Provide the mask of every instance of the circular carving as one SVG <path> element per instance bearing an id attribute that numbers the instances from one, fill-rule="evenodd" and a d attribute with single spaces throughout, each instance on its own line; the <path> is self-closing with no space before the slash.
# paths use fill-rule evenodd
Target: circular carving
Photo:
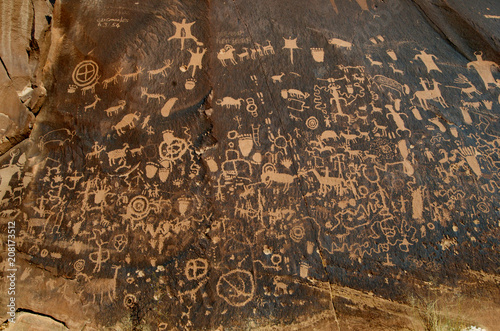
<path id="1" fill-rule="evenodd" d="M 273 254 L 271 258 L 271 263 L 272 261 L 273 265 L 278 265 L 282 262 L 282 258 L 281 255 L 277 254 Z"/>
<path id="2" fill-rule="evenodd" d="M 482 212 L 484 213 L 488 213 L 490 210 L 487 204 L 483 202 L 481 202 L 477 204 L 478 209 Z"/>
<path id="3" fill-rule="evenodd" d="M 124 298 L 124 299 L 123 303 L 126 308 L 131 309 L 136 305 L 137 301 L 137 299 L 135 295 L 131 294 L 127 294 Z"/>
<path id="4" fill-rule="evenodd" d="M 255 286 L 252 273 L 245 270 L 236 269 L 221 276 L 218 281 L 216 289 L 218 295 L 222 298 L 229 304 L 236 307 L 242 307 L 252 300 L 255 292 Z"/>
<path id="5" fill-rule="evenodd" d="M 318 128 L 319 123 L 316 117 L 312 116 L 306 120 L 306 125 L 309 129 L 314 130 L 317 128 Z"/>
<path id="6" fill-rule="evenodd" d="M 142 196 L 135 196 L 137 197 L 132 198 L 128 206 L 128 214 L 133 218 L 139 219 L 145 217 L 149 212 L 149 203 L 146 197 Z"/>
<path id="7" fill-rule="evenodd" d="M 266 163 L 262 168 L 262 173 L 276 172 L 276 169 L 274 165 L 270 163 Z"/>
<path id="8" fill-rule="evenodd" d="M 186 152 L 187 148 L 185 141 L 177 139 L 171 142 L 165 142 L 165 141 L 160 144 L 160 155 L 162 159 L 172 161 L 180 158 Z"/>
<path id="9" fill-rule="evenodd" d="M 45 257 L 48 256 L 49 253 L 47 249 L 43 249 L 40 253 L 41 257 Z"/>
<path id="10" fill-rule="evenodd" d="M 277 136 L 274 141 L 274 145 L 279 148 L 285 149 L 287 146 L 287 141 L 285 137 L 280 135 L 281 136 Z"/>
<path id="11" fill-rule="evenodd" d="M 298 242 L 304 237 L 305 233 L 304 227 L 300 225 L 295 225 L 290 231 L 290 238 L 296 242 Z"/>
<path id="12" fill-rule="evenodd" d="M 138 196 L 133 199 L 131 203 L 131 206 L 134 212 L 138 213 L 142 213 L 147 210 L 148 202 L 146 198 L 142 196 Z"/>
<path id="13" fill-rule="evenodd" d="M 85 264 L 86 263 L 84 259 L 80 259 L 74 262 L 73 267 L 77 272 L 82 272 L 84 270 Z"/>
<path id="14" fill-rule="evenodd" d="M 197 280 L 202 278 L 207 275 L 208 269 L 208 263 L 206 259 L 199 258 L 197 259 L 192 259 L 187 262 L 185 269 L 185 275 L 188 280 Z"/>
<path id="15" fill-rule="evenodd" d="M 88 86 L 92 84 L 97 80 L 98 74 L 98 64 L 90 60 L 86 60 L 79 63 L 75 68 L 72 75 L 73 82 L 78 86 L 83 87 Z"/>
<path id="16" fill-rule="evenodd" d="M 369 191 L 367 187 L 363 185 L 358 188 L 358 190 L 359 194 L 363 197 L 366 197 L 369 193 Z"/>

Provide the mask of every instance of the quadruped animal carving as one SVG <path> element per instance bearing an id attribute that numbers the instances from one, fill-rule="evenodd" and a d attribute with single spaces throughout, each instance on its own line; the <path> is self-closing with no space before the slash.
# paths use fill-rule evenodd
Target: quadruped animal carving
<path id="1" fill-rule="evenodd" d="M 239 110 L 241 106 L 244 101 L 245 100 L 241 98 L 235 99 L 231 97 L 225 97 L 222 99 L 220 99 L 216 101 L 216 104 L 230 109 L 230 108 L 234 107 L 234 108 Z"/>
<path id="2" fill-rule="evenodd" d="M 100 302 L 102 305 L 105 295 L 107 295 L 111 303 L 116 299 L 116 287 L 117 283 L 118 271 L 122 266 L 111 266 L 114 270 L 114 274 L 113 278 L 109 278 L 93 279 L 89 280 L 85 287 L 85 293 L 93 295 L 93 302 L 94 304 L 98 295 L 100 298 Z"/>
<path id="3" fill-rule="evenodd" d="M 137 120 L 138 121 L 140 117 L 138 112 L 136 112 L 132 114 L 128 114 L 123 117 L 122 120 L 112 127 L 113 131 L 114 129 L 118 134 L 120 136 L 125 133 L 125 129 L 131 129 L 135 128 L 135 124 Z"/>
<path id="4" fill-rule="evenodd" d="M 223 66 L 226 67 L 227 65 L 226 61 L 228 61 L 234 65 L 236 65 L 237 61 L 235 60 L 234 55 L 235 50 L 233 46 L 231 45 L 225 45 L 225 47 L 218 52 L 217 57 L 220 61 Z"/>
<path id="5" fill-rule="evenodd" d="M 122 100 L 118 101 L 118 106 L 113 106 L 106 109 L 104 111 L 108 117 L 118 114 L 119 111 L 123 110 L 126 105 L 126 101 L 124 100 Z"/>

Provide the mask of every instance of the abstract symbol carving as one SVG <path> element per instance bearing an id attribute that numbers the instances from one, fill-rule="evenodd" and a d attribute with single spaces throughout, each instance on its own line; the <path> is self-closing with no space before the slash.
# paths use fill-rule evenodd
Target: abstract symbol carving
<path id="1" fill-rule="evenodd" d="M 130 202 L 127 209 L 127 214 L 130 214 L 130 216 L 136 219 L 141 219 L 147 215 L 149 211 L 149 203 L 146 197 L 142 196 L 135 196 Z"/>
<path id="2" fill-rule="evenodd" d="M 124 298 L 124 299 L 123 303 L 126 308 L 131 309 L 137 304 L 137 299 L 135 295 L 128 293 Z"/>
<path id="3" fill-rule="evenodd" d="M 113 245 L 115 249 L 119 252 L 122 252 L 125 247 L 128 243 L 128 239 L 126 235 L 122 234 L 117 234 L 113 239 Z"/>
<path id="4" fill-rule="evenodd" d="M 208 263 L 206 259 L 198 258 L 196 259 L 192 259 L 187 262 L 185 269 L 185 275 L 188 280 L 197 280 L 202 278 L 207 274 L 208 270 Z"/>
<path id="5" fill-rule="evenodd" d="M 295 225 L 290 231 L 290 236 L 293 241 L 298 242 L 304 237 L 305 233 L 303 226 L 299 225 Z"/>
<path id="6" fill-rule="evenodd" d="M 85 264 L 86 263 L 84 259 L 79 259 L 73 264 L 73 268 L 78 272 L 82 272 L 84 270 Z"/>
<path id="7" fill-rule="evenodd" d="M 175 137 L 171 131 L 165 131 L 164 134 L 164 141 L 160 144 L 159 151 L 161 158 L 167 160 L 171 161 L 179 159 L 185 153 L 187 149 L 187 145 L 185 141 L 181 139 Z"/>
<path id="8" fill-rule="evenodd" d="M 73 82 L 77 85 L 81 87 L 92 85 L 98 77 L 98 73 L 99 69 L 97 63 L 90 60 L 86 60 L 79 63 L 75 68 L 72 75 Z"/>
<path id="9" fill-rule="evenodd" d="M 217 284 L 217 294 L 229 304 L 233 306 L 240 307 L 245 306 L 253 298 L 255 291 L 255 286 L 253 276 L 249 271 L 238 269 L 236 269 L 225 274 L 220 277 Z"/>
<path id="10" fill-rule="evenodd" d="M 318 127 L 319 123 L 316 117 L 312 116 L 306 120 L 306 125 L 309 129 L 314 130 Z"/>

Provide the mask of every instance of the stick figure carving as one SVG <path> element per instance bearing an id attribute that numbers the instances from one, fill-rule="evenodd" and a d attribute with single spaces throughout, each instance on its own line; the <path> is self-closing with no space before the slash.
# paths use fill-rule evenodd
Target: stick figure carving
<path id="1" fill-rule="evenodd" d="M 93 231 L 94 237 L 90 240 L 95 240 L 97 247 L 98 245 L 98 250 L 95 252 L 89 254 L 89 260 L 95 263 L 95 268 L 94 266 L 93 272 L 99 272 L 101 269 L 102 263 L 108 261 L 110 257 L 110 253 L 108 249 L 102 250 L 102 246 L 108 243 L 101 239 L 101 233 L 99 230 L 95 229 Z"/>

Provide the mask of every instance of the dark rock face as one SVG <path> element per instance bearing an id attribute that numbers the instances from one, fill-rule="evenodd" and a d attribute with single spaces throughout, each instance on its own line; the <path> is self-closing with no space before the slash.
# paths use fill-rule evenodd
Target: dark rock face
<path id="1" fill-rule="evenodd" d="M 2 156 L 0 171 L 1 235 L 16 242 L 15 261 L 4 251 L 4 274 L 15 268 L 17 307 L 49 316 L 71 328 L 118 326 L 125 329 L 250 329 L 269 326 L 326 329 L 401 329 L 420 324 L 407 303 L 412 296 L 438 295 L 444 298 L 459 293 L 468 303 L 473 296 L 488 304 L 486 316 L 474 320 L 486 327 L 495 325 L 498 314 L 499 244 L 500 133 L 498 120 L 500 105 L 499 43 L 500 5 L 490 2 L 337 0 L 315 2 L 241 1 L 56 1 L 48 44 L 39 46 L 37 68 L 23 73 L 37 84 L 31 106 L 22 106 L 12 77 L 1 77 L 9 111 L 23 123 L 35 122 L 16 133 L 30 136 Z"/>

